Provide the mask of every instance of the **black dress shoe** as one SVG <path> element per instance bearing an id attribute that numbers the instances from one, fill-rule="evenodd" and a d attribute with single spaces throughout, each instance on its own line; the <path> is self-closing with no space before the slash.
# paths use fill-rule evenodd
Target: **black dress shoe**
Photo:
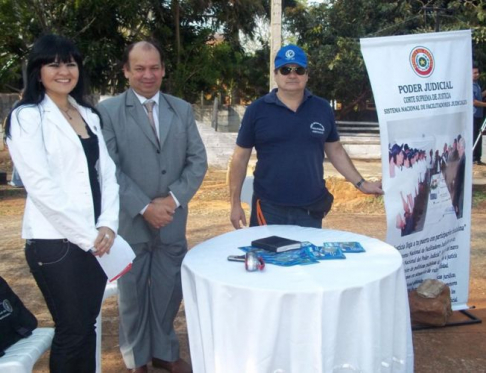
<path id="1" fill-rule="evenodd" d="M 476 161 L 476 164 L 479 165 L 483 166 L 486 165 L 486 163 L 483 162 L 479 160 L 480 161 Z"/>
<path id="2" fill-rule="evenodd" d="M 192 373 L 192 369 L 191 367 L 187 362 L 180 358 L 177 360 L 173 362 L 169 362 L 161 359 L 156 358 L 152 358 L 152 366 L 155 368 L 159 368 L 164 369 L 171 373 Z"/>

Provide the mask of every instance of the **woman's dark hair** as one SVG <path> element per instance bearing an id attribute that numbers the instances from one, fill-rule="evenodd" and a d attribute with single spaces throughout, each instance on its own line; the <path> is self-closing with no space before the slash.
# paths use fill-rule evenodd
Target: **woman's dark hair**
<path id="1" fill-rule="evenodd" d="M 41 37 L 35 42 L 28 56 L 27 69 L 27 80 L 22 94 L 22 98 L 15 104 L 14 109 L 23 105 L 37 105 L 42 102 L 45 96 L 45 88 L 40 80 L 41 72 L 41 68 L 45 65 L 54 62 L 60 62 L 67 63 L 73 60 L 77 63 L 79 71 L 79 78 L 76 85 L 70 94 L 80 105 L 91 108 L 95 113 L 99 114 L 89 102 L 85 99 L 86 91 L 86 83 L 85 72 L 83 66 L 82 55 L 73 42 L 66 38 L 58 35 L 49 34 Z M 10 124 L 12 111 L 6 120 L 5 132 L 6 136 L 10 138 Z"/>
<path id="2" fill-rule="evenodd" d="M 398 145 L 399 144 L 394 144 L 389 150 L 389 160 L 393 159 L 393 160 L 396 165 L 396 160 L 397 156 L 401 151 L 402 153 L 402 146 Z"/>

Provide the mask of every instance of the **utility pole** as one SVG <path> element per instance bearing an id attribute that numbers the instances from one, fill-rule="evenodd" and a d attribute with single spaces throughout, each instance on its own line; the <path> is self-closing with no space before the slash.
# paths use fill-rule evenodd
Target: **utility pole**
<path id="1" fill-rule="evenodd" d="M 282 12 L 282 4 L 281 0 L 272 0 L 271 7 L 271 16 L 270 25 L 271 29 L 270 32 L 271 36 L 270 55 L 269 90 L 271 91 L 276 85 L 274 79 L 274 62 L 275 56 L 281 46 L 281 34 Z"/>

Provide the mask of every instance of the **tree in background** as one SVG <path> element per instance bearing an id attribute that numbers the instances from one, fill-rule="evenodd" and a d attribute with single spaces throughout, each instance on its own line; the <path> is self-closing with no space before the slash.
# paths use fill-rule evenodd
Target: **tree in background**
<path id="1" fill-rule="evenodd" d="M 253 58 L 245 52 L 239 42 L 239 32 L 252 37 L 257 17 L 267 16 L 264 4 L 269 3 L 255 0 L 226 1 L 180 0 L 159 1 L 153 0 L 127 0 L 122 2 L 111 0 L 0 0 L 0 90 L 5 91 L 20 91 L 22 87 L 21 65 L 34 41 L 43 33 L 57 33 L 73 39 L 84 54 L 86 67 L 91 79 L 91 86 L 102 94 L 111 94 L 122 91 L 126 85 L 120 63 L 124 48 L 129 43 L 146 38 L 154 38 L 161 44 L 167 67 L 167 79 L 162 89 L 193 102 L 199 97 L 201 91 L 210 92 L 224 91 L 229 97 L 236 95 L 244 97 L 249 96 L 238 87 L 250 79 L 241 73 L 246 70 L 242 64 Z M 214 38 L 222 31 L 224 38 L 221 42 Z M 255 63 L 255 68 L 264 70 L 264 66 Z"/>
<path id="2" fill-rule="evenodd" d="M 486 32 L 485 23 L 485 1 L 392 1 L 370 0 L 335 0 L 328 3 L 308 8 L 302 7 L 288 10 L 286 14 L 287 27 L 297 37 L 297 41 L 309 54 L 311 80 L 308 85 L 314 93 L 339 102 L 343 107 L 335 113 L 338 119 L 362 120 L 376 120 L 376 113 L 365 110 L 372 101 L 372 92 L 363 59 L 360 51 L 359 38 L 366 37 L 384 36 L 431 32 L 435 29 L 435 11 L 424 12 L 424 7 L 440 8 L 439 17 L 441 31 L 472 28 L 474 41 L 475 57 L 485 64 L 484 45 Z"/>
<path id="3" fill-rule="evenodd" d="M 212 30 L 221 34 L 222 41 L 216 41 L 212 50 L 213 59 L 210 68 L 216 71 L 218 75 L 215 86 L 204 91 L 216 95 L 222 96 L 223 102 L 234 104 L 250 101 L 268 92 L 269 47 L 270 40 L 261 38 L 258 42 L 261 48 L 250 53 L 245 50 L 241 43 L 243 35 L 251 40 L 258 36 L 256 32 L 260 26 L 259 21 L 270 19 L 270 0 L 189 0 L 194 12 L 200 15 L 203 24 L 210 25 Z M 282 0 L 282 8 L 297 6 L 297 0 Z"/>
<path id="4" fill-rule="evenodd" d="M 193 102 L 198 102 L 201 92 L 214 96 L 219 95 L 230 103 L 249 102 L 268 91 L 269 43 L 268 36 L 258 41 L 260 47 L 249 52 L 244 50 L 241 37 L 257 38 L 258 20 L 270 19 L 270 0 L 124 0 L 0 0 L 0 90 L 4 92 L 20 91 L 22 87 L 21 65 L 34 40 L 43 33 L 52 32 L 72 38 L 83 52 L 92 87 L 102 94 L 121 92 L 126 86 L 120 63 L 125 45 L 151 36 L 160 42 L 164 52 L 168 72 L 162 89 Z M 475 58 L 485 70 L 486 62 L 486 19 L 486 0 L 419 1 L 347 0 L 335 0 L 315 6 L 307 6 L 306 0 L 283 0 L 284 22 L 291 41 L 297 42 L 309 53 L 311 78 L 309 86 L 317 94 L 339 102 L 343 109 L 337 112 L 338 118 L 373 119 L 360 114 L 373 99 L 359 45 L 359 38 L 434 31 L 438 13 L 441 30 L 473 29 Z M 440 13 L 432 10 L 424 13 L 424 7 L 441 8 Z"/>
<path id="5" fill-rule="evenodd" d="M 124 80 L 120 80 L 120 67 L 117 63 L 127 41 L 140 35 L 146 30 L 141 19 L 146 18 L 150 11 L 144 4 L 129 0 L 122 2 L 111 0 L 100 1 L 91 0 L 0 0 L 0 64 L 2 68 L 0 72 L 0 85 L 2 89 L 20 90 L 22 86 L 20 67 L 35 40 L 41 35 L 47 33 L 61 34 L 74 40 L 85 56 L 85 63 L 93 86 L 99 89 L 102 94 L 120 89 L 124 84 Z"/>

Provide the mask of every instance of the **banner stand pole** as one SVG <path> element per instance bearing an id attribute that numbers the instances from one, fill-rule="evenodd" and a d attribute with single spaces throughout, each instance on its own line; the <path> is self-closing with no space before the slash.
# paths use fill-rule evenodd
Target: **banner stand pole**
<path id="1" fill-rule="evenodd" d="M 459 312 L 465 315 L 469 320 L 455 322 L 447 323 L 446 325 L 442 326 L 420 325 L 412 326 L 412 331 L 415 331 L 429 329 L 433 329 L 447 327 L 457 326 L 461 326 L 473 324 L 482 323 L 482 320 L 475 316 L 467 310 L 461 310 L 452 312 Z M 475 305 L 469 308 L 474 310 Z"/>
<path id="2" fill-rule="evenodd" d="M 479 134 L 476 140 L 475 141 L 473 146 L 472 148 L 473 152 L 479 140 L 482 135 L 482 132 L 485 131 L 486 127 L 486 118 L 483 122 L 483 123 L 480 129 Z"/>

